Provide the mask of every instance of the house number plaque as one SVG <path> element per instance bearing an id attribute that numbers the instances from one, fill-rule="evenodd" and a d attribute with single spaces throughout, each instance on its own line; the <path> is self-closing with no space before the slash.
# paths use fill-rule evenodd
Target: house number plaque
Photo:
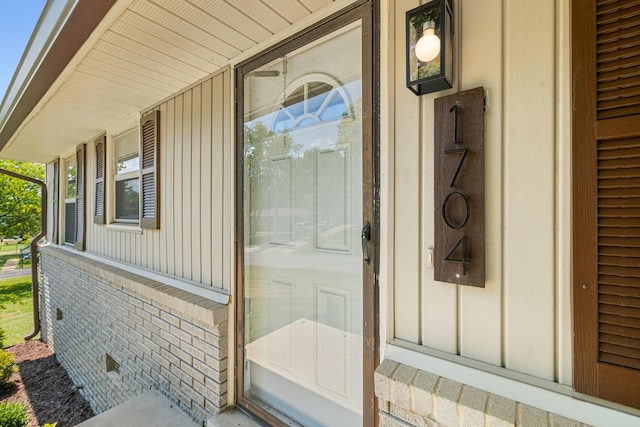
<path id="1" fill-rule="evenodd" d="M 485 287 L 485 226 L 484 203 L 484 91 L 482 87 L 435 99 L 435 165 L 434 169 L 435 197 L 435 239 L 434 256 L 435 280 L 463 285 Z"/>

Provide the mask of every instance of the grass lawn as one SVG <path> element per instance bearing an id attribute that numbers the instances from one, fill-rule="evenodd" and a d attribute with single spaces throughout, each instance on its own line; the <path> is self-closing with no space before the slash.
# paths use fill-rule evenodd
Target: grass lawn
<path id="1" fill-rule="evenodd" d="M 24 341 L 23 337 L 33 331 L 33 319 L 31 283 L 31 277 L 19 277 L 0 280 L 0 325 L 5 332 L 4 346 L 7 347 Z"/>
<path id="2" fill-rule="evenodd" d="M 29 244 L 29 242 L 27 241 L 23 241 L 25 242 L 8 244 L 4 242 L 0 242 L 0 254 L 4 255 L 7 254 L 19 254 L 19 250 L 23 247 Z"/>

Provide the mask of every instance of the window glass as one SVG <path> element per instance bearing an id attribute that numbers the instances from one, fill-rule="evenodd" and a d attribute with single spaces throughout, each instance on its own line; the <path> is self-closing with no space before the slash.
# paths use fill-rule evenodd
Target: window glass
<path id="1" fill-rule="evenodd" d="M 77 194 L 77 161 L 75 157 L 73 157 L 66 160 L 65 161 L 66 178 L 64 216 L 64 242 L 70 244 L 74 244 L 75 220 L 75 198 Z"/>
<path id="2" fill-rule="evenodd" d="M 133 222 L 137 223 L 139 220 L 139 199 L 140 195 L 139 184 L 139 145 L 137 128 L 115 138 L 115 155 L 116 159 L 115 182 L 115 216 L 116 222 Z"/>
<path id="3" fill-rule="evenodd" d="M 71 158 L 66 161 L 67 178 L 67 182 L 65 199 L 75 198 L 77 193 L 76 192 L 77 180 L 76 182 L 77 170 L 77 163 L 75 158 Z"/>
<path id="4" fill-rule="evenodd" d="M 120 175 L 139 170 L 138 133 L 134 130 L 116 138 L 116 157 L 117 161 L 116 174 Z"/>
<path id="5" fill-rule="evenodd" d="M 116 219 L 135 220 L 139 220 L 139 179 L 136 178 L 116 181 Z"/>

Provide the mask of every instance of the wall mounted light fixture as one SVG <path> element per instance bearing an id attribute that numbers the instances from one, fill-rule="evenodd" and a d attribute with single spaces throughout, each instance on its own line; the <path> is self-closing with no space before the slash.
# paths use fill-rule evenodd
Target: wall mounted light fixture
<path id="1" fill-rule="evenodd" d="M 407 87 L 418 96 L 428 93 L 451 88 L 453 80 L 453 10 L 452 0 L 433 0 L 406 13 L 406 57 Z"/>

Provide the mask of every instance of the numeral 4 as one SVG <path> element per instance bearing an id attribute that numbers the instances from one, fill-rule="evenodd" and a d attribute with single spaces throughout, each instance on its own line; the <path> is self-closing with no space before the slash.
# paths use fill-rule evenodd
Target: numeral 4
<path id="1" fill-rule="evenodd" d="M 466 242 L 467 238 L 464 234 L 449 250 L 444 257 L 444 261 L 462 263 L 462 274 L 466 276 L 466 265 L 470 263 L 470 261 L 467 257 L 467 251 Z M 462 253 L 460 258 L 458 259 L 452 257 L 457 248 L 461 247 L 461 251 Z"/>

